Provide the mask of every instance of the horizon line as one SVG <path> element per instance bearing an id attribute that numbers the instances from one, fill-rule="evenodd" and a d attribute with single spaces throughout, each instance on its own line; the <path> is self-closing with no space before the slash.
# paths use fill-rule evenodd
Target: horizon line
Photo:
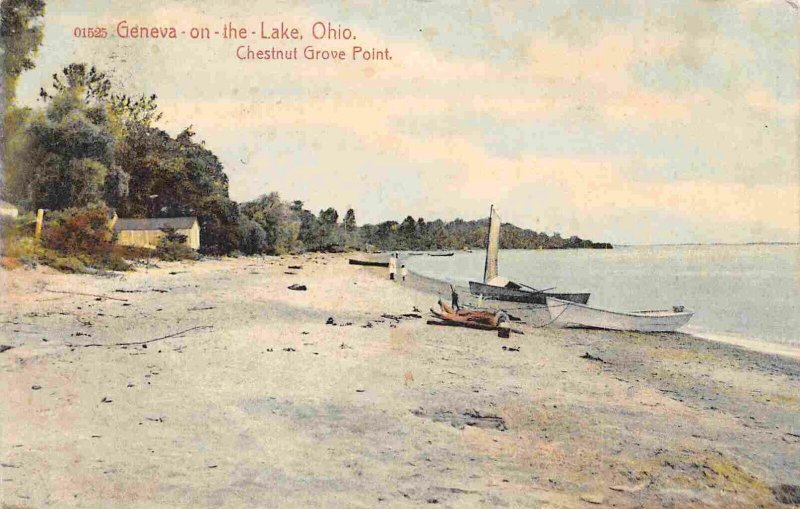
<path id="1" fill-rule="evenodd" d="M 638 244 L 630 243 L 619 243 L 619 244 L 611 242 L 612 246 L 627 247 L 656 247 L 679 246 L 736 246 L 759 245 L 800 245 L 800 242 L 796 241 L 752 241 L 750 242 L 691 242 L 669 243 Z"/>

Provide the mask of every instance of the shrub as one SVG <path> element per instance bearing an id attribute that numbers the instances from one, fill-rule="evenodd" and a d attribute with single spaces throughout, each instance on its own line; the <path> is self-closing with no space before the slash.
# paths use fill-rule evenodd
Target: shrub
<path id="1" fill-rule="evenodd" d="M 34 228 L 29 215 L 16 218 L 0 217 L 0 253 L 3 257 L 2 266 L 7 269 L 15 268 L 21 265 L 34 266 L 41 255 L 45 252 L 40 243 L 35 241 L 33 237 Z"/>
<path id="2" fill-rule="evenodd" d="M 81 209 L 73 208 L 48 214 L 43 228 L 41 242 L 46 251 L 37 256 L 42 262 L 59 270 L 73 272 L 85 272 L 87 266 L 115 270 L 129 270 L 129 266 L 120 255 L 112 242 L 112 232 L 109 226 L 109 217 L 108 208 L 98 205 Z"/>
<path id="3" fill-rule="evenodd" d="M 153 250 L 147 247 L 123 245 L 119 244 L 114 244 L 112 248 L 112 256 L 115 256 L 121 259 L 131 260 L 148 258 L 152 254 Z"/>
<path id="4" fill-rule="evenodd" d="M 242 253 L 249 255 L 258 254 L 263 252 L 267 249 L 266 242 L 266 234 L 263 228 L 256 222 L 243 216 L 241 219 L 239 227 L 241 240 L 239 248 Z"/>
<path id="5" fill-rule="evenodd" d="M 91 257 L 106 256 L 112 251 L 112 233 L 109 227 L 109 220 L 108 209 L 103 206 L 95 206 L 90 208 L 80 209 L 72 208 L 57 212 L 50 213 L 42 232 L 42 242 L 43 246 L 67 255 L 90 255 Z"/>
<path id="6" fill-rule="evenodd" d="M 2 256 L 4 257 L 0 257 L 0 267 L 7 270 L 13 270 L 22 266 L 23 264 L 18 258 L 14 258 L 8 257 Z"/>
<path id="7" fill-rule="evenodd" d="M 166 261 L 176 261 L 188 259 L 193 260 L 199 259 L 199 254 L 186 244 L 187 236 L 182 234 L 177 233 L 174 229 L 166 229 L 162 231 L 166 234 L 160 238 L 155 251 L 155 255 L 160 259 Z"/>
<path id="8" fill-rule="evenodd" d="M 2 252 L 6 257 L 25 259 L 35 259 L 40 257 L 45 251 L 40 244 L 31 237 L 19 237 L 17 238 L 12 238 L 4 239 Z"/>

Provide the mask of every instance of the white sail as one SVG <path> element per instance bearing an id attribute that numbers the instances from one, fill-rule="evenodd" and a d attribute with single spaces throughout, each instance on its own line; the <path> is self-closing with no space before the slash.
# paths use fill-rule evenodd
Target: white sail
<path id="1" fill-rule="evenodd" d="M 498 277 L 498 256 L 500 241 L 500 218 L 493 206 L 490 208 L 489 225 L 487 236 L 487 245 L 485 266 L 484 279 L 484 283 L 489 284 L 489 282 Z"/>

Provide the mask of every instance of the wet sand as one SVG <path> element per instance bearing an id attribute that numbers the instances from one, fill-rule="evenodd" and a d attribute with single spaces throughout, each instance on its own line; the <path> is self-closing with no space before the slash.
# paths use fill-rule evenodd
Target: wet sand
<path id="1" fill-rule="evenodd" d="M 4 298 L 0 306 L 0 343 L 14 347 L 0 354 L 0 477 L 2 508 L 67 507 L 583 507 L 782 507 L 775 487 L 800 484 L 800 363 L 796 360 L 678 334 L 641 334 L 526 327 L 526 335 L 502 339 L 490 332 L 426 326 L 427 311 L 447 289 L 438 283 L 412 276 L 406 283 L 388 281 L 382 269 L 349 266 L 344 255 L 309 255 L 293 257 L 209 260 L 198 263 L 167 263 L 110 278 L 59 274 L 47 269 L 0 272 Z M 293 283 L 308 285 L 307 292 L 287 289 Z"/>

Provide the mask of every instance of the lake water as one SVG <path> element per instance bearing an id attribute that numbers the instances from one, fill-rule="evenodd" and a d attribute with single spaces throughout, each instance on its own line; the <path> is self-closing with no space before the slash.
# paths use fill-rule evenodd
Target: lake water
<path id="1" fill-rule="evenodd" d="M 555 287 L 558 292 L 591 291 L 590 305 L 619 310 L 662 309 L 681 304 L 697 313 L 682 331 L 715 339 L 740 338 L 800 347 L 800 245 L 713 245 L 709 246 L 674 246 L 618 247 L 612 250 L 501 250 L 499 272 L 503 276 L 541 289 Z M 466 286 L 469 280 L 482 281 L 485 253 L 477 249 L 471 253 L 458 252 L 452 257 L 412 256 L 403 261 L 410 270 L 421 275 Z"/>

